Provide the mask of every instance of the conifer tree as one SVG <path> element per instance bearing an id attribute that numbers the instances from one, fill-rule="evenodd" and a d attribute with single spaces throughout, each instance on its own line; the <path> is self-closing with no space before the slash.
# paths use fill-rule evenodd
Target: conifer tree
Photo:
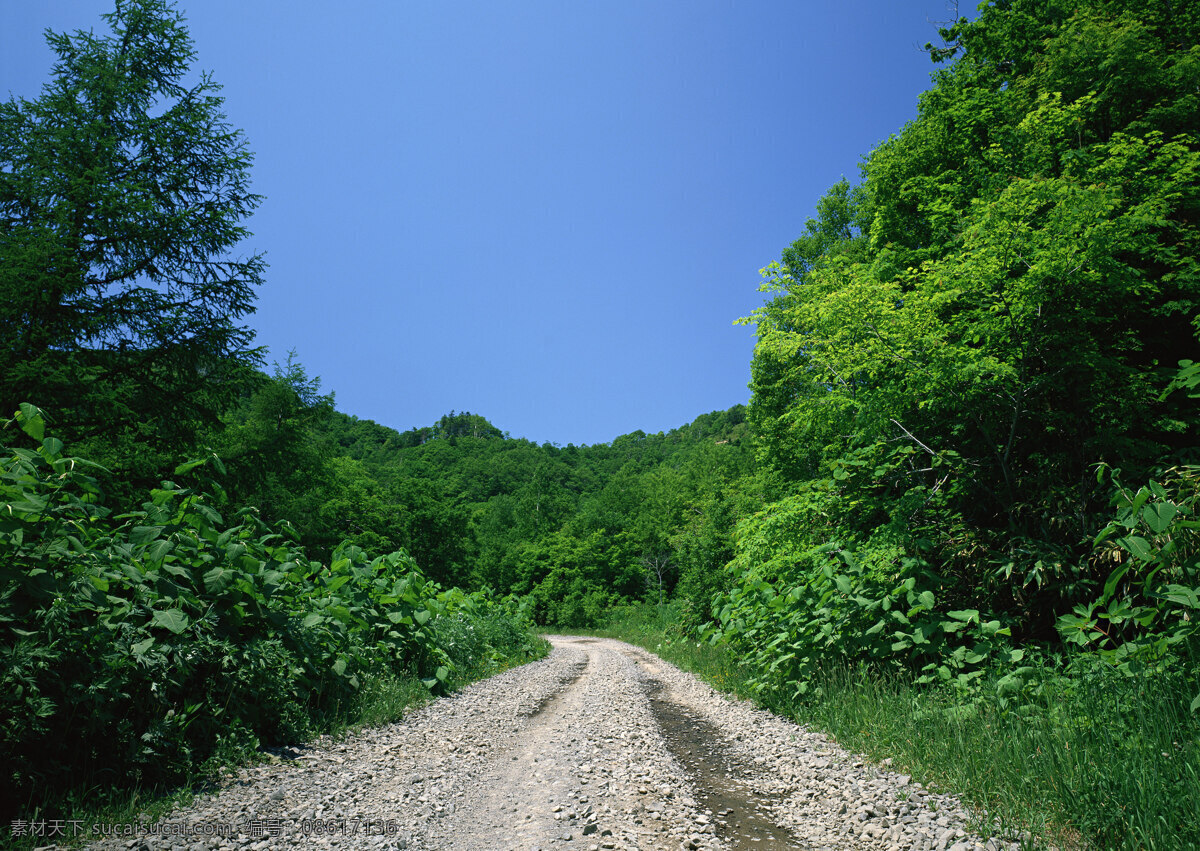
<path id="1" fill-rule="evenodd" d="M 242 134 L 227 123 L 219 87 L 208 74 L 191 75 L 195 51 L 182 17 L 167 0 L 118 0 L 114 11 L 104 16 L 112 35 L 46 33 L 57 59 L 50 80 L 36 99 L 15 97 L 0 105 L 0 405 L 11 412 L 20 401 L 34 402 L 58 420 L 55 432 L 75 441 L 96 436 L 98 445 L 121 443 L 178 450 L 235 398 L 237 378 L 258 361 L 251 330 L 238 322 L 249 313 L 266 265 L 260 253 L 237 260 L 230 255 L 249 234 L 242 222 L 261 201 L 248 184 L 251 157 Z"/>

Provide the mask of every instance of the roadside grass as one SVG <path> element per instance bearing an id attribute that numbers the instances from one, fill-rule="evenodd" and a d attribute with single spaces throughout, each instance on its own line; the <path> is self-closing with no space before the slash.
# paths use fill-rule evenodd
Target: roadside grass
<path id="1" fill-rule="evenodd" d="M 1018 698 L 998 696 L 999 671 L 970 695 L 918 686 L 907 679 L 861 668 L 832 667 L 824 673 L 815 692 L 798 701 L 775 695 L 753 696 L 744 684 L 748 677 L 730 651 L 684 635 L 674 619 L 674 608 L 649 605 L 618 610 L 603 628 L 584 632 L 625 640 L 649 650 L 725 692 L 752 699 L 765 708 L 826 733 L 848 749 L 877 761 L 890 757 L 892 770 L 906 772 L 929 788 L 958 794 L 978 815 L 975 827 L 980 833 L 1022 837 L 1026 847 L 1118 849 L 1192 849 L 1200 847 L 1200 718 L 1189 710 L 1192 686 L 1184 675 L 1158 672 L 1129 677 L 1089 657 L 1044 661 Z"/>
<path id="2" fill-rule="evenodd" d="M 262 749 L 254 737 L 240 730 L 230 730 L 213 756 L 179 785 L 136 788 L 114 788 L 99 782 L 79 785 L 56 800 L 28 805 L 21 820 L 30 826 L 39 825 L 37 834 L 16 835 L 13 824 L 0 824 L 0 850 L 23 851 L 52 844 L 74 848 L 106 837 L 91 831 L 155 823 L 177 808 L 189 806 L 197 796 L 217 790 L 243 767 L 277 761 L 272 749 Z M 365 674 L 355 702 L 310 721 L 311 740 L 325 734 L 339 739 L 370 727 L 396 722 L 412 711 L 436 699 L 418 676 L 382 670 Z M 459 636 L 456 672 L 445 684 L 444 692 L 449 695 L 471 683 L 548 655 L 549 643 L 535 635 L 528 652 L 509 655 L 481 649 L 484 643 L 497 640 L 497 630 L 509 631 L 504 624 L 477 623 L 478 633 Z M 515 635 L 505 635 L 512 642 L 493 646 L 516 648 Z"/>
<path id="3" fill-rule="evenodd" d="M 1024 831 L 1060 847 L 1084 846 L 1105 849 L 1196 848 L 1200 843 L 1200 739 L 1184 698 L 1169 676 L 1127 678 L 1106 665 L 1068 664 L 1069 677 L 1050 670 L 1038 693 L 1023 703 L 1001 705 L 993 683 L 985 683 L 974 701 L 918 687 L 899 679 L 843 669 L 829 671 L 815 700 L 772 707 L 829 732 L 845 745 L 877 760 L 889 755 L 907 771 L 940 788 L 959 792 L 975 807 L 987 812 L 1005 832 Z"/>

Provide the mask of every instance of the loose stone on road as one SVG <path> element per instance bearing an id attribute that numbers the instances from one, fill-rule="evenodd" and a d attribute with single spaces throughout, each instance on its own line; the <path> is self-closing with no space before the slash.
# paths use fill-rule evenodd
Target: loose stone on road
<path id="1" fill-rule="evenodd" d="M 339 741 L 324 740 L 286 754 L 281 763 L 245 769 L 226 788 L 166 817 L 158 834 L 110 841 L 93 847 L 140 849 L 260 849 L 294 847 L 396 849 L 595 851 L 602 849 L 859 849 L 945 851 L 1016 849 L 1014 841 L 971 835 L 963 807 L 952 797 L 932 794 L 906 777 L 866 763 L 819 734 L 722 695 L 650 653 L 611 639 L 553 636 L 550 656 L 478 683 L 409 714 L 404 720 Z"/>

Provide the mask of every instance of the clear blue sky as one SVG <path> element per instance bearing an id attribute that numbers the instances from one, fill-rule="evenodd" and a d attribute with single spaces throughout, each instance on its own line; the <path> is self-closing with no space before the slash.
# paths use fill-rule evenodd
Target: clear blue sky
<path id="1" fill-rule="evenodd" d="M 946 0 L 673 0 L 486 0 L 352 0 L 341 4 L 267 0 L 181 0 L 202 68 L 223 86 L 229 120 L 244 130 L 255 159 L 253 188 L 267 199 L 248 224 L 254 235 L 246 250 L 265 250 L 270 268 L 250 322 L 273 361 L 293 349 L 343 411 L 403 430 L 432 423 L 451 409 L 481 414 L 514 436 L 562 444 L 603 443 L 631 430 L 666 431 L 707 412 L 747 401 L 753 332 L 732 322 L 761 304 L 757 273 L 799 234 L 822 193 L 843 175 L 855 181 L 862 156 L 911 118 L 934 65 L 920 49 L 951 14 Z M 53 63 L 42 30 L 105 29 L 99 15 L 113 7 L 102 0 L 8 0 L 0 14 L 0 95 L 36 96 Z"/>

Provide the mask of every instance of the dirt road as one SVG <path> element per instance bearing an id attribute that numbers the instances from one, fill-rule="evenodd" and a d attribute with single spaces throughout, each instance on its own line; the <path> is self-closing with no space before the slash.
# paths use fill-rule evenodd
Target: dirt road
<path id="1" fill-rule="evenodd" d="M 151 835 L 110 839 L 97 848 L 264 849 L 270 848 L 485 849 L 759 849 L 1009 849 L 1014 843 L 971 835 L 962 809 L 953 798 L 931 794 L 904 776 L 865 763 L 820 735 L 721 695 L 650 653 L 615 640 L 554 636 L 551 656 L 479 683 L 410 714 L 403 721 L 338 742 L 326 741 L 287 752 L 279 763 L 245 770 L 225 789 L 167 817 Z"/>

